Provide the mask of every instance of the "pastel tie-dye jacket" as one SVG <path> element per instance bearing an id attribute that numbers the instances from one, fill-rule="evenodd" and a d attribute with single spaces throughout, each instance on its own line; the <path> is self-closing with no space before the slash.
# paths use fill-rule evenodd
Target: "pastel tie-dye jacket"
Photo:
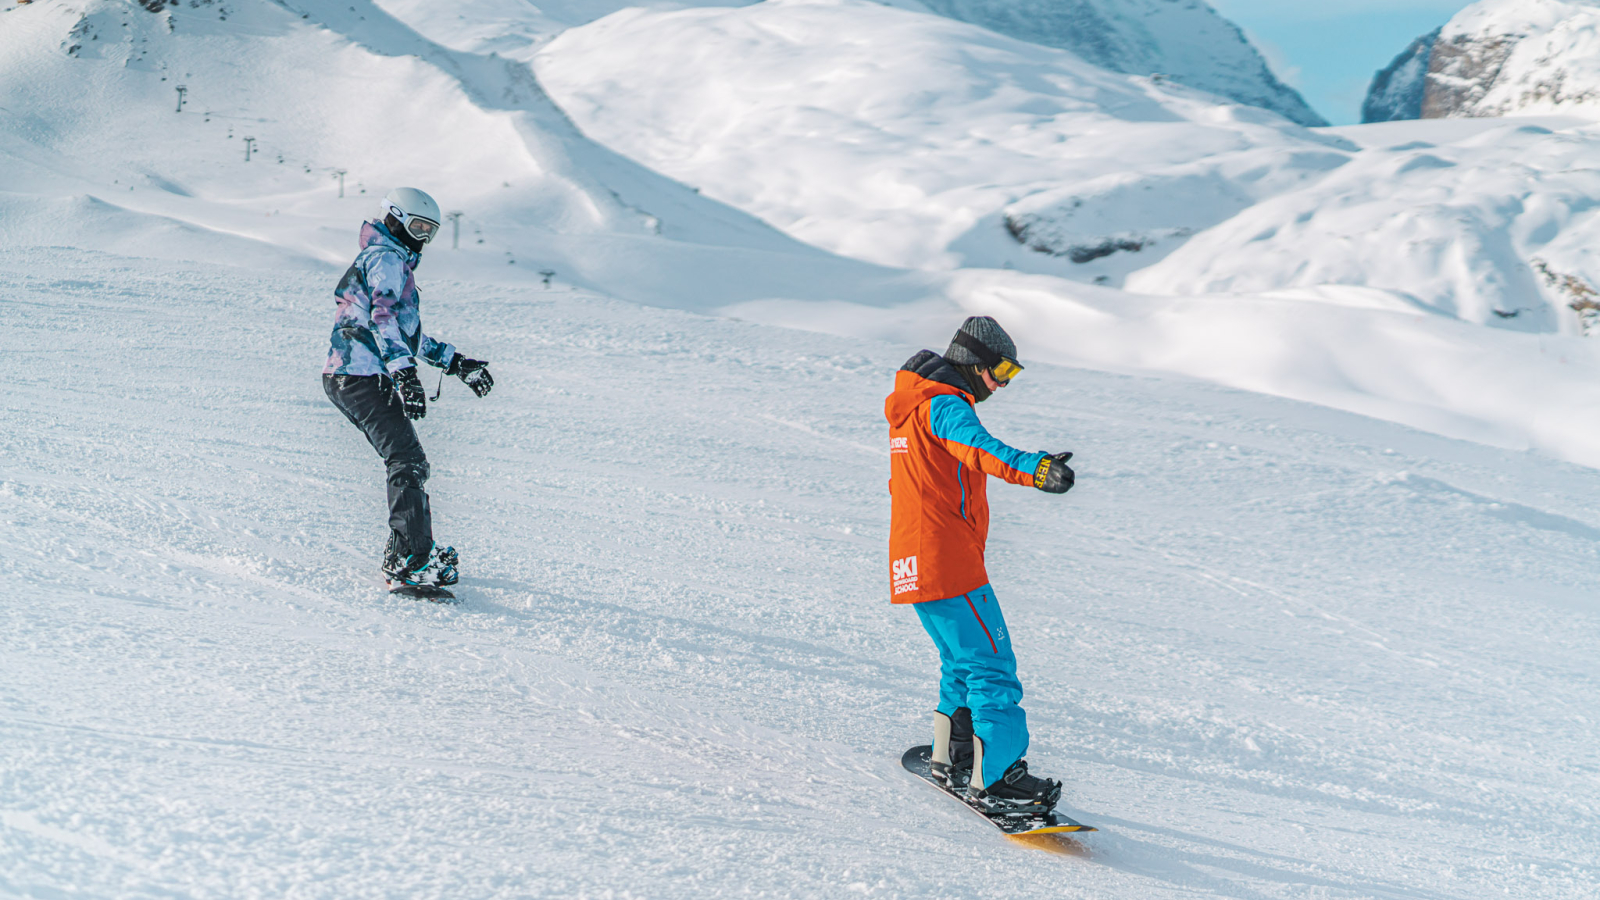
<path id="1" fill-rule="evenodd" d="M 420 326 L 419 299 L 413 272 L 420 257 L 401 244 L 380 222 L 364 222 L 360 235 L 361 251 L 335 290 L 337 307 L 329 354 L 323 373 L 339 375 L 374 375 L 392 373 L 416 365 L 417 356 L 437 367 L 447 367 L 457 351 L 452 345 L 437 341 L 423 333 Z"/>

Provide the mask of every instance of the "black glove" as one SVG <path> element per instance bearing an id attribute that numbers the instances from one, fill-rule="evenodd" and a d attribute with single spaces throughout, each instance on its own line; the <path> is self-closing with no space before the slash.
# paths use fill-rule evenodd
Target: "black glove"
<path id="1" fill-rule="evenodd" d="M 408 419 L 416 420 L 426 417 L 426 397 L 424 388 L 420 382 L 415 365 L 393 373 L 395 389 L 403 407 L 403 411 Z"/>
<path id="2" fill-rule="evenodd" d="M 1065 464 L 1074 455 L 1070 452 L 1047 455 L 1040 461 L 1034 475 L 1034 487 L 1049 493 L 1064 493 L 1071 489 L 1075 482 L 1075 472 Z"/>
<path id="3" fill-rule="evenodd" d="M 487 368 L 488 362 L 466 358 L 457 352 L 446 370 L 446 374 L 457 376 L 480 398 L 488 394 L 493 386 L 493 380 Z"/>

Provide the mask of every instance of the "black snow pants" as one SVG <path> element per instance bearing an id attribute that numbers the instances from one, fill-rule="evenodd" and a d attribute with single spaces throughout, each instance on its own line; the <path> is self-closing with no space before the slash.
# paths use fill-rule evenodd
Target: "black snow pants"
<path id="1" fill-rule="evenodd" d="M 434 546 L 429 501 L 423 487 L 429 475 L 429 466 L 414 427 L 406 416 L 388 378 L 383 376 L 335 375 L 324 374 L 323 381 L 325 392 L 334 405 L 364 434 L 386 465 L 390 528 L 400 536 L 403 549 L 412 554 L 427 552 Z"/>

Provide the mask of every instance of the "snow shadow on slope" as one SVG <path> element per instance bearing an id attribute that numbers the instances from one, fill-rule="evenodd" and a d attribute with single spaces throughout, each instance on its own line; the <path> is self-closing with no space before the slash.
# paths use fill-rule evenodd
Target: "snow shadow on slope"
<path id="1" fill-rule="evenodd" d="M 1600 543 L 1600 529 L 1575 519 L 1513 502 L 1496 500 L 1462 489 L 1436 479 L 1406 473 L 1395 479 L 1394 483 L 1412 488 L 1420 495 L 1431 495 L 1442 499 L 1449 498 L 1482 514 L 1508 522 Z"/>

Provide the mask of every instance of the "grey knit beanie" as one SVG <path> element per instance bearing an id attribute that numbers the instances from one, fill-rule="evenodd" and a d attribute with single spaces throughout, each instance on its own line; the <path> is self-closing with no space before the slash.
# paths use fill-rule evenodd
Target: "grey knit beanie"
<path id="1" fill-rule="evenodd" d="M 954 364 L 970 365 L 988 368 L 998 364 L 998 359 L 985 359 L 970 346 L 974 341 L 982 346 L 993 357 L 1005 357 L 1016 361 L 1017 355 L 1016 346 L 1011 338 L 991 316 L 974 316 L 967 319 L 960 328 L 944 355 L 946 360 Z"/>

